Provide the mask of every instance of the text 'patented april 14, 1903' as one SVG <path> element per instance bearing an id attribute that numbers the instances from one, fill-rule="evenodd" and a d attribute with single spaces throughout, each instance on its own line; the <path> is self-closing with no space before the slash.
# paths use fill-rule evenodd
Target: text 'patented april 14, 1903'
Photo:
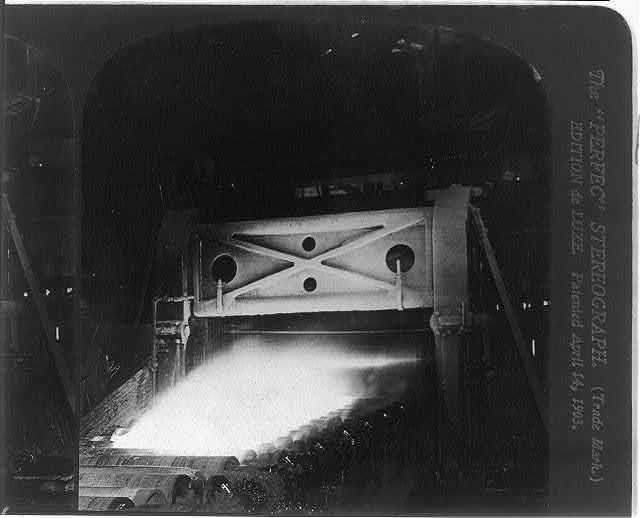
<path id="1" fill-rule="evenodd" d="M 570 206 L 570 270 L 567 282 L 570 304 L 569 310 L 570 320 L 568 342 L 568 408 L 571 432 L 584 435 L 584 443 L 591 446 L 586 453 L 590 458 L 589 480 L 595 484 L 604 480 L 606 468 L 606 447 L 604 438 L 606 394 L 605 383 L 609 352 L 607 337 L 607 315 L 609 303 L 607 293 L 607 227 L 604 219 L 607 212 L 606 127 L 606 115 L 604 103 L 606 88 L 605 72 L 600 68 L 588 72 L 585 82 L 589 108 L 588 118 L 569 120 L 568 181 L 569 186 L 568 199 Z"/>

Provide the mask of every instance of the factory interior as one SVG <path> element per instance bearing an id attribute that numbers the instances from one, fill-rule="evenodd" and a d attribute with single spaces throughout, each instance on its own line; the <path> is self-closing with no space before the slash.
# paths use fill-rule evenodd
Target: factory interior
<path id="1" fill-rule="evenodd" d="M 400 10 L 350 9 L 330 11 L 199 10 L 152 15 L 140 8 L 123 22 L 115 10 L 48 12 L 40 21 L 27 9 L 9 12 L 5 39 L 4 160 L 2 172 L 2 462 L 0 502 L 6 512 L 144 512 L 159 513 L 380 515 L 422 513 L 541 513 L 548 507 L 547 355 L 551 301 L 549 264 L 550 110 L 543 77 L 521 54 L 497 41 Z M 45 20 L 60 24 L 73 15 L 86 23 L 66 40 L 46 34 Z"/>

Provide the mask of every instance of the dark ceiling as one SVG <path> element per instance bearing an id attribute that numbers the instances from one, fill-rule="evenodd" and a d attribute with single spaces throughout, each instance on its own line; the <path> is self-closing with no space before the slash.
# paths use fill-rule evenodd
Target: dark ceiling
<path id="1" fill-rule="evenodd" d="M 166 210 L 213 206 L 226 217 L 252 217 L 259 206 L 284 204 L 278 185 L 324 177 L 385 172 L 416 173 L 435 185 L 500 179 L 505 169 L 519 169 L 526 184 L 545 186 L 548 180 L 549 108 L 545 92 L 529 62 L 495 41 L 427 23 L 427 11 L 364 9 L 290 11 L 184 9 L 173 20 L 168 10 L 131 9 L 118 25 L 119 10 L 48 10 L 48 26 L 28 10 L 12 10 L 6 23 L 34 45 L 43 44 L 52 62 L 61 62 L 76 105 L 76 131 L 81 136 L 83 276 L 96 280 L 96 297 L 117 301 L 106 313 L 119 312 L 124 320 L 137 313 L 145 265 L 151 261 L 158 226 Z M 528 187 L 522 200 L 509 195 L 504 199 L 521 208 L 528 197 L 533 212 L 546 215 L 547 205 Z M 73 19 L 77 29 L 60 32 Z"/>

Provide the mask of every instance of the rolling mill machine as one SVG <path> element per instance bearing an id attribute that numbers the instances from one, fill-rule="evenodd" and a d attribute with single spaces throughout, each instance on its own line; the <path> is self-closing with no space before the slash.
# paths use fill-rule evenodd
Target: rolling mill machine
<path id="1" fill-rule="evenodd" d="M 177 511 L 189 499 L 192 510 L 270 513 L 313 510 L 299 502 L 343 498 L 345 473 L 357 478 L 349 467 L 376 439 L 383 442 L 388 456 L 430 466 L 436 486 L 460 485 L 469 470 L 470 392 L 474 391 L 472 365 L 491 363 L 490 320 L 482 310 L 487 301 L 478 296 L 478 277 L 491 277 L 510 329 L 542 422 L 545 426 L 545 394 L 525 345 L 480 215 L 472 200 L 482 194 L 482 189 L 455 185 L 427 193 L 423 206 L 266 219 L 199 223 L 193 213 L 171 213 L 166 217 L 159 238 L 158 270 L 176 273 L 158 278 L 159 295 L 153 300 L 154 338 L 150 366 L 137 375 L 139 408 L 117 418 L 126 427 L 144 413 L 140 408 L 169 393 L 201 365 L 216 363 L 219 354 L 234 354 L 238 336 L 249 335 L 285 344 L 294 350 L 304 339 L 319 344 L 326 335 L 346 349 L 353 348 L 377 358 L 399 353 L 417 359 L 410 370 L 397 370 L 377 383 L 377 393 L 318 417 L 287 436 L 281 436 L 242 455 L 214 456 L 162 455 L 146 449 L 119 449 L 117 440 L 86 429 L 80 463 L 80 496 L 83 509 L 113 510 L 138 506 L 163 505 Z M 319 491 L 323 496 L 309 497 L 309 486 L 336 489 Z M 315 353 L 319 362 L 324 352 L 320 346 Z M 393 482 L 379 482 L 379 490 Z"/>

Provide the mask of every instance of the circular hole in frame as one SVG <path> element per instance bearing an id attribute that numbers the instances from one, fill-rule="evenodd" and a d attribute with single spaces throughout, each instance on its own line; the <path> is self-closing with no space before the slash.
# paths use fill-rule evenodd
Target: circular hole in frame
<path id="1" fill-rule="evenodd" d="M 302 241 L 302 245 L 303 249 L 307 252 L 310 252 L 314 250 L 316 246 L 316 242 L 314 238 L 310 236 L 308 236 Z"/>
<path id="2" fill-rule="evenodd" d="M 216 281 L 220 279 L 225 283 L 227 283 L 234 279 L 237 273 L 237 263 L 230 255 L 224 254 L 217 257 L 213 262 L 211 269 L 211 274 L 214 280 Z"/>
<path id="3" fill-rule="evenodd" d="M 304 280 L 303 286 L 306 292 L 312 292 L 316 290 L 317 286 L 317 282 L 313 277 L 309 277 Z"/>
<path id="4" fill-rule="evenodd" d="M 401 273 L 405 273 L 411 269 L 415 262 L 415 255 L 412 249 L 406 245 L 401 244 L 393 246 L 389 249 L 386 255 L 386 263 L 388 267 L 393 273 L 397 273 L 397 262 L 400 261 L 400 269 Z"/>

